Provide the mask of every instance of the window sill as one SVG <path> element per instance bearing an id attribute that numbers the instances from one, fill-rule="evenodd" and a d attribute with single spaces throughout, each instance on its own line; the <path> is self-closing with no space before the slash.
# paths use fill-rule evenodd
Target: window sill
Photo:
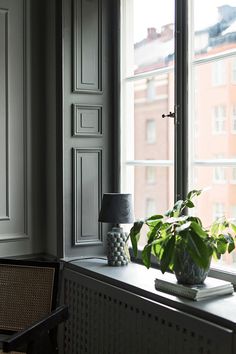
<path id="1" fill-rule="evenodd" d="M 219 279 L 227 281 L 230 281 L 233 285 L 236 291 L 236 269 L 235 271 L 228 269 L 223 269 L 219 267 L 217 267 L 217 264 L 214 264 L 211 268 L 209 272 L 209 276 Z M 133 262 L 138 264 L 142 264 L 141 257 L 141 251 L 139 248 L 137 258 L 134 258 L 133 253 L 133 251 L 130 247 L 130 251 L 131 257 Z M 156 269 L 160 269 L 160 268 L 155 257 L 153 256 L 151 256 L 151 261 L 152 267 Z"/>
<path id="2" fill-rule="evenodd" d="M 160 271 L 151 267 L 148 271 L 144 266 L 132 262 L 126 267 L 109 267 L 106 260 L 91 257 L 91 259 L 69 260 L 71 261 L 65 260 L 65 268 L 72 270 L 116 287 L 130 292 L 134 294 L 179 310 L 202 319 L 214 322 L 216 324 L 236 330 L 236 294 L 216 297 L 211 299 L 197 302 L 158 291 L 154 288 L 154 281 Z"/>

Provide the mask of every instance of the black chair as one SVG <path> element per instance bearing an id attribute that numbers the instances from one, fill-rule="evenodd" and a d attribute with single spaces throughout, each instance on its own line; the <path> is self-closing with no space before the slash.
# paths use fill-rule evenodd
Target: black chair
<path id="1" fill-rule="evenodd" d="M 64 321 L 68 318 L 68 307 L 64 305 L 57 307 L 58 301 L 58 295 L 60 262 L 29 261 L 20 260 L 0 259 L 0 353 L 29 354 L 51 354 L 58 353 L 57 338 L 57 330 L 58 324 Z"/>

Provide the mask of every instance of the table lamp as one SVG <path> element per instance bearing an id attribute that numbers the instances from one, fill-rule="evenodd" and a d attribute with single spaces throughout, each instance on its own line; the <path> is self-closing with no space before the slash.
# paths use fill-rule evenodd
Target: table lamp
<path id="1" fill-rule="evenodd" d="M 133 211 L 132 198 L 132 194 L 116 193 L 105 193 L 103 196 L 101 208 L 99 215 L 99 222 L 110 223 L 116 224 L 107 235 L 107 249 L 108 265 L 113 266 L 121 266 L 128 265 L 129 260 L 130 260 L 127 241 L 128 241 L 128 233 L 124 232 L 120 225 L 121 224 L 133 223 L 134 219 Z"/>

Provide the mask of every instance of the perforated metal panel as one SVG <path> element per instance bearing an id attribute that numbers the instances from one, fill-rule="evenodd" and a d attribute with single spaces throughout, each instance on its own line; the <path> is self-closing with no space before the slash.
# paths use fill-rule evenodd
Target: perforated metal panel
<path id="1" fill-rule="evenodd" d="M 70 270 L 66 270 L 64 281 L 64 301 L 70 305 L 70 318 L 65 325 L 64 338 L 64 348 L 65 354 L 80 354 L 84 353 L 95 354 L 146 354 L 150 353 L 167 354 L 228 354 L 232 353 L 232 331 L 166 306 L 141 297 Z"/>

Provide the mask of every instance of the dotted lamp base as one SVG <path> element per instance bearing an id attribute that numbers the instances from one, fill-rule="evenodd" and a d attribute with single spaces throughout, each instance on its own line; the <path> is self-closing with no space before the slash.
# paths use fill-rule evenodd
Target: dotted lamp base
<path id="1" fill-rule="evenodd" d="M 130 260 L 129 252 L 127 242 L 128 235 L 125 231 L 124 233 L 122 228 L 114 227 L 107 235 L 107 249 L 108 265 L 113 266 L 123 266 L 128 265 L 128 264 Z"/>

